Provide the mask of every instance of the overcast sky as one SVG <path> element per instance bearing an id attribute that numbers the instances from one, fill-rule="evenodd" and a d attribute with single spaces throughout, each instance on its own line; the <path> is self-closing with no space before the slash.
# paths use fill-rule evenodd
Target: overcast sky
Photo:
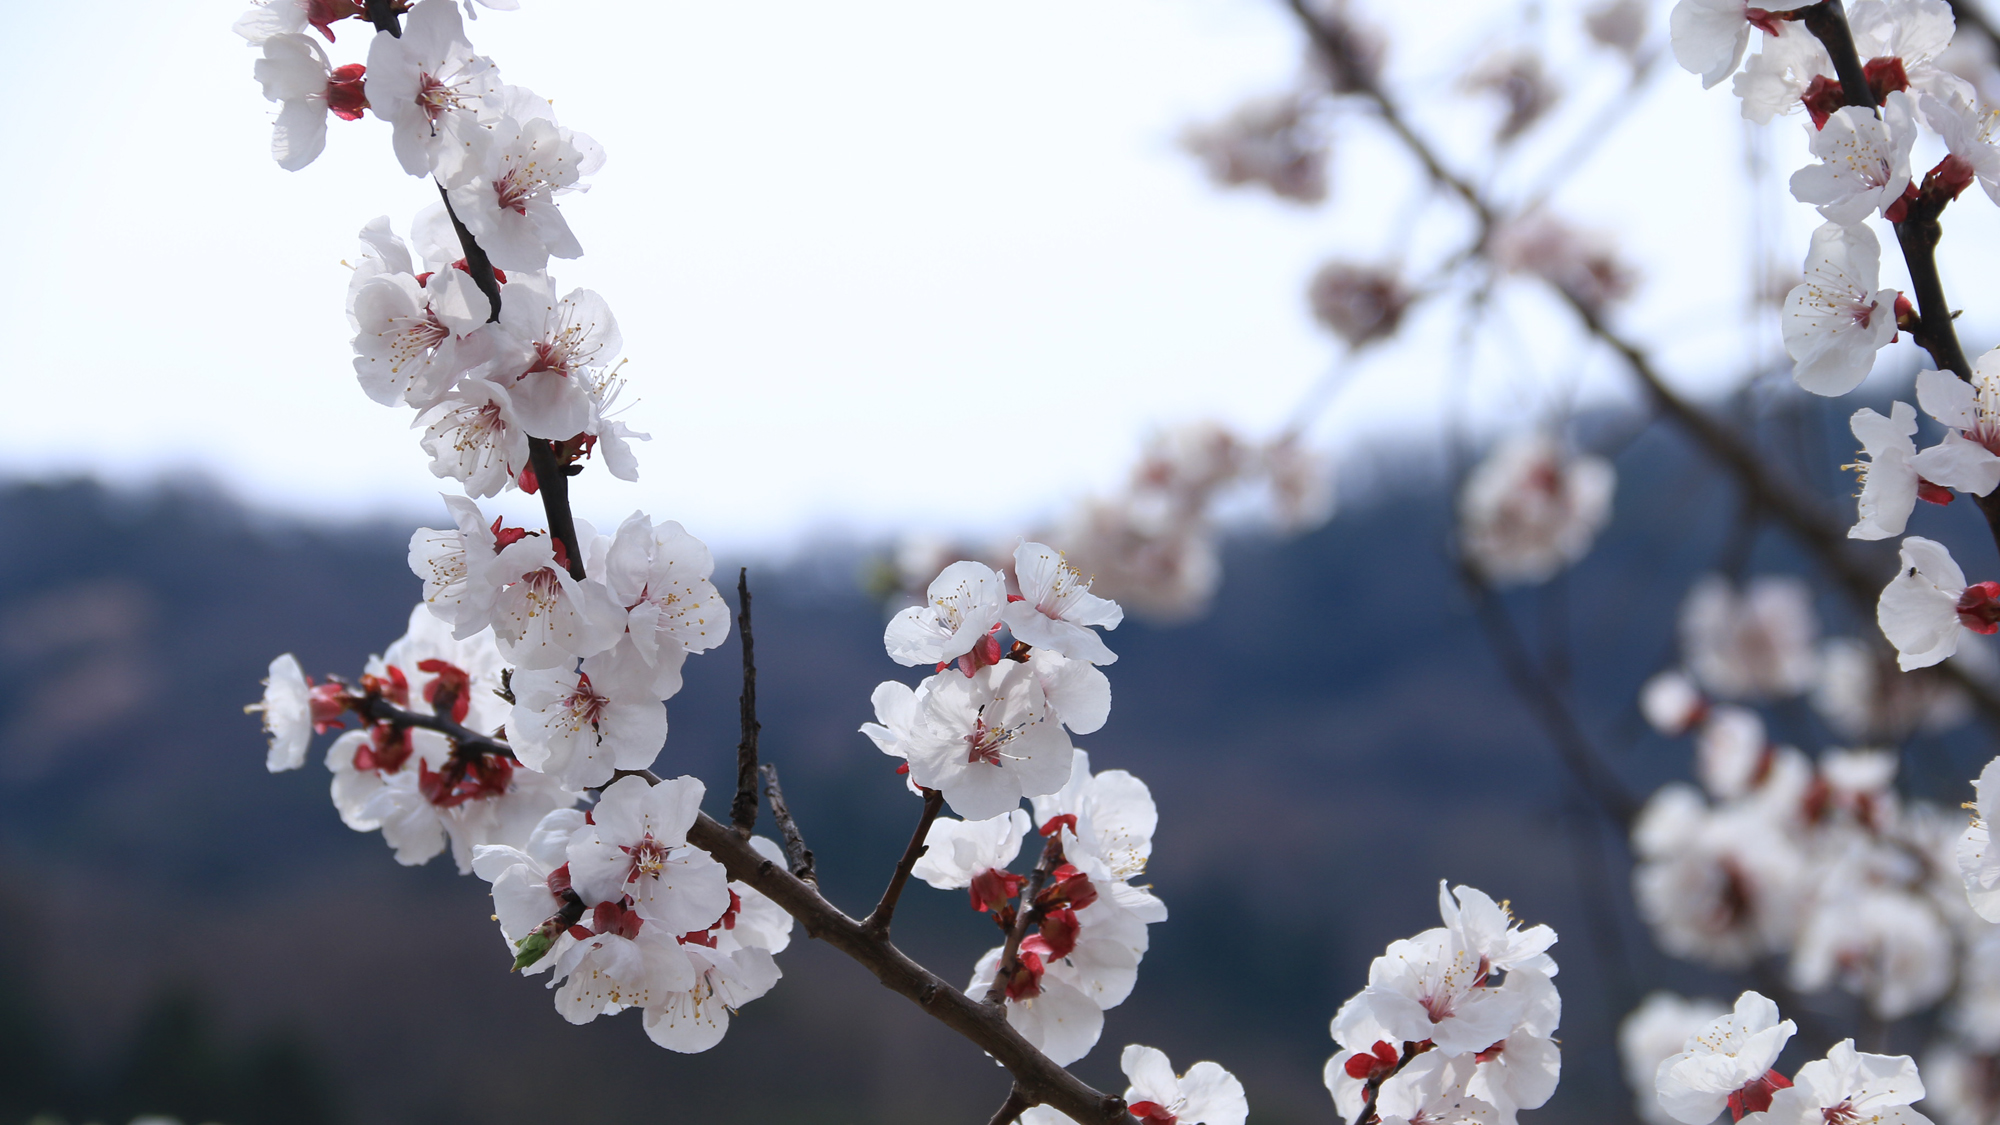
<path id="1" fill-rule="evenodd" d="M 1449 208 L 1413 209 L 1421 184 L 1368 124 L 1339 131 L 1332 203 L 1317 210 L 1211 187 L 1174 141 L 1181 128 L 1291 80 L 1300 42 L 1277 0 L 1034 0 L 1001 6 L 897 0 L 851 5 L 528 0 L 467 25 L 476 46 L 609 152 L 593 190 L 563 203 L 587 255 L 554 275 L 605 293 L 625 332 L 633 425 L 653 433 L 637 488 L 587 473 L 578 506 L 602 522 L 642 507 L 727 547 L 780 543 L 829 527 L 871 534 L 903 527 L 1002 528 L 1117 483 L 1147 429 L 1206 416 L 1268 433 L 1339 355 L 1306 314 L 1303 283 L 1326 256 L 1383 257 L 1402 239 L 1449 239 Z M 400 230 L 435 194 L 397 169 L 380 122 L 333 123 L 327 153 L 303 172 L 284 173 L 267 156 L 270 112 L 250 74 L 254 53 L 229 31 L 237 0 L 115 1 L 85 6 L 7 4 L 0 16 L 11 64 L 0 73 L 19 160 L 7 186 L 20 262 L 1 283 L 16 371 L 0 422 L 0 472 L 92 471 L 122 482 L 199 471 L 264 506 L 315 514 L 438 515 L 437 486 L 402 412 L 374 406 L 353 383 L 342 299 L 356 229 L 385 212 Z M 1647 280 L 1625 319 L 1690 387 L 1713 389 L 1749 365 L 1741 310 L 1749 238 L 1735 100 L 1668 65 L 1606 145 L 1558 180 L 1561 212 L 1614 231 Z M 1627 393 L 1620 371 L 1577 346 L 1566 322 L 1526 287 L 1503 298 L 1495 340 L 1457 371 L 1445 312 L 1369 362 L 1313 430 L 1321 444 L 1352 450 L 1359 435 L 1435 433 L 1448 398 L 1495 424 L 1545 417 L 1554 402 Z M 1468 19 L 1398 30 L 1393 75 L 1409 91 L 1436 91 L 1490 45 L 1532 40 L 1577 63 L 1562 74 L 1574 111 L 1545 127 L 1496 181 L 1504 192 L 1544 177 L 1623 73 L 1611 56 L 1581 47 L 1564 5 L 1524 32 L 1487 2 L 1458 4 Z M 1464 153 L 1494 115 L 1482 103 L 1434 95 L 1420 117 Z M 1963 253 L 1946 259 L 1953 292 L 1996 291 L 1994 264 Z M 1993 237 L 1993 207 L 1947 221 L 1966 242 Z M 1801 255 L 1813 216 L 1794 204 L 1778 237 Z M 1769 134 L 1785 169 L 1803 152 L 1794 118 Z M 365 57 L 363 26 L 339 24 L 336 63 Z"/>

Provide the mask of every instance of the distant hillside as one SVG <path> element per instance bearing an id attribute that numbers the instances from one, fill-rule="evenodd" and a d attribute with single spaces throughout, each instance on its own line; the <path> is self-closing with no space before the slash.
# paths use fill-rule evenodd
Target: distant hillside
<path id="1" fill-rule="evenodd" d="M 0 1120 L 163 1111 L 194 1121 L 506 1125 L 554 1120 L 867 1123 L 984 1121 L 1005 1090 L 994 1067 L 838 956 L 803 939 L 779 959 L 787 979 L 744 1012 L 716 1052 L 688 1059 L 651 1047 L 631 1014 L 572 1029 L 557 1016 L 541 983 L 512 977 L 481 883 L 440 866 L 400 869 L 377 837 L 349 833 L 333 815 L 321 767 L 267 776 L 255 718 L 242 715 L 271 655 L 293 650 L 311 673 L 348 672 L 398 634 L 419 587 L 403 565 L 407 527 L 322 528 L 252 517 L 209 494 L 166 491 L 127 495 L 76 480 L 0 488 L 0 863 L 0 916 L 11 952 L 0 968 Z M 1447 499 L 1424 492 L 1380 499 L 1295 542 L 1233 541 L 1214 613 L 1187 627 L 1118 629 L 1112 722 L 1084 744 L 1098 766 L 1131 768 L 1151 785 L 1163 817 L 1149 878 L 1174 915 L 1155 930 L 1138 986 L 1080 1072 L 1115 1086 L 1118 1047 L 1136 1039 L 1186 1061 L 1215 1057 L 1245 1080 L 1258 1123 L 1326 1121 L 1327 1021 L 1386 941 L 1434 923 L 1437 878 L 1474 883 L 1561 932 L 1565 1082 L 1541 1123 L 1629 1119 L 1609 1040 L 1639 981 L 1724 992 L 1745 982 L 1701 975 L 1654 954 L 1628 907 L 1625 852 L 1572 796 L 1550 750 L 1499 674 L 1444 556 Z M 822 557 L 779 570 L 753 565 L 766 756 L 778 762 L 832 899 L 857 913 L 874 899 L 917 814 L 889 763 L 856 731 L 878 680 L 909 675 L 882 656 L 882 609 L 859 590 L 860 557 Z M 1638 791 L 1687 772 L 1685 749 L 1641 735 L 1628 700 L 1668 655 L 1679 595 L 1717 553 L 1737 514 L 1727 484 L 1656 430 L 1623 449 L 1617 520 L 1594 554 L 1567 579 L 1580 711 Z M 660 770 L 702 776 L 719 812 L 735 745 L 736 650 L 691 659 Z M 966 976 L 992 931 L 962 898 L 915 886 L 898 917 L 898 941 L 947 976 Z M 1953 802 L 1983 753 L 1975 737 L 1924 748 L 1919 782 Z M 1837 418 L 1799 421 L 1807 441 L 1845 449 Z M 1826 739 L 1801 708 L 1778 733 L 1813 748 Z M 1795 565 L 1781 540 L 1764 536 L 1752 571 Z M 1552 620 L 1527 593 L 1514 606 L 1531 634 Z M 1966 530 L 1956 509 L 1924 517 Z"/>

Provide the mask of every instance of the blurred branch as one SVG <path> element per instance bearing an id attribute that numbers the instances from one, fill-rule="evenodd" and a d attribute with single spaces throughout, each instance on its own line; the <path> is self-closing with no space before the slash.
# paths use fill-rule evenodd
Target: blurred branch
<path id="1" fill-rule="evenodd" d="M 2000 32 L 1975 0 L 1946 0 L 1959 27 L 1973 29 L 1985 38 L 1995 51 L 1996 55 L 2000 55 Z"/>
<path id="2" fill-rule="evenodd" d="M 923 793 L 923 809 L 915 831 L 878 904 L 863 922 L 864 927 L 877 936 L 884 937 L 888 935 L 896 906 L 915 864 L 927 850 L 926 837 L 942 808 L 944 799 L 941 790 L 925 789 Z"/>
<path id="3" fill-rule="evenodd" d="M 739 569 L 739 600 L 738 629 L 742 653 L 743 685 L 739 699 L 741 734 L 738 751 L 737 791 L 731 807 L 732 824 L 740 836 L 747 838 L 754 829 L 757 811 L 758 739 L 761 727 L 756 715 L 756 676 L 751 618 L 751 594 L 747 584 L 747 566 Z"/>

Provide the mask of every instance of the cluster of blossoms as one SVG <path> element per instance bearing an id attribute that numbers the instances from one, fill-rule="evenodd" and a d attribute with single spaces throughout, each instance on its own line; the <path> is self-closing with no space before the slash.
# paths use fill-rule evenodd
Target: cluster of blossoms
<path id="1" fill-rule="evenodd" d="M 1404 1125 L 1437 1121 L 1513 1125 L 1519 1110 L 1541 1107 L 1557 1089 L 1561 1050 L 1553 1037 L 1561 1019 L 1561 1000 L 1553 980 L 1559 968 L 1547 952 L 1557 936 L 1546 924 L 1522 929 L 1504 904 L 1467 885 L 1449 889 L 1440 881 L 1439 904 L 1443 925 L 1395 942 L 1371 963 L 1367 988 L 1342 1004 L 1330 1027 L 1339 1050 L 1325 1065 L 1324 1080 L 1344 1121 Z"/>
<path id="2" fill-rule="evenodd" d="M 1169 622 L 1195 617 L 1207 607 L 1221 580 L 1219 510 L 1253 496 L 1267 523 L 1283 533 L 1300 533 L 1322 525 L 1333 515 L 1335 497 L 1331 465 L 1293 433 L 1256 443 L 1216 423 L 1198 423 L 1163 431 L 1148 440 L 1124 490 L 1113 497 L 1085 500 L 1052 527 L 1031 537 L 1066 543 L 1067 558 L 1093 575 L 1094 586 L 1151 620 Z M 949 560 L 970 554 L 1000 573 L 1009 570 L 1011 543 L 971 546 L 925 537 L 910 537 L 897 550 L 894 585 L 912 600 L 922 600 L 925 584 Z"/>
<path id="3" fill-rule="evenodd" d="M 1688 1003 L 1668 994 L 1655 994 L 1621 1028 L 1620 1045 L 1626 1070 L 1642 1093 L 1637 1105 L 1642 1118 L 1657 1125 L 1708 1125 L 1727 1109 L 1734 1122 L 1756 1125 L 1813 1125 L 1868 1121 L 1891 1125 L 1928 1125 L 1930 1120 L 1910 1107 L 1927 1095 L 1914 1059 L 1859 1052 L 1851 1038 L 1834 1044 L 1824 1057 L 1806 1063 L 1790 1078 L 1772 1067 L 1796 1030 L 1793 1020 L 1781 1019 L 1777 1005 L 1757 992 L 1744 992 L 1730 1011 L 1717 1004 Z"/>
<path id="4" fill-rule="evenodd" d="M 505 489 L 561 491 L 594 450 L 618 478 L 636 479 L 628 429 L 611 418 L 619 331 L 602 297 L 581 288 L 559 297 L 547 261 L 581 254 L 555 200 L 603 162 L 595 142 L 557 122 L 545 99 L 501 82 L 493 62 L 474 52 L 452 0 L 393 5 L 402 26 L 377 30 L 364 63 L 333 67 L 306 27 L 334 42 L 337 21 L 366 18 L 361 5 L 323 0 L 274 0 L 239 19 L 236 30 L 264 52 L 255 70 L 268 98 L 282 102 L 273 149 L 283 167 L 301 168 L 322 150 L 328 113 L 352 121 L 368 111 L 391 125 L 393 154 L 407 173 L 434 178 L 444 199 L 413 224 L 414 251 L 380 218 L 366 225 L 348 294 L 359 383 L 372 400 L 413 409 L 433 472 L 465 489 L 444 499 L 453 524 L 413 535 L 408 559 L 424 590 L 406 631 L 355 678 L 312 682 L 290 654 L 272 662 L 261 709 L 271 741 L 266 764 L 273 772 L 302 766 L 313 734 L 342 728 L 325 755 L 337 812 L 356 831 L 380 831 L 402 864 L 422 864 L 449 847 L 460 869 L 491 881 L 501 930 L 523 971 L 553 970 L 557 1009 L 572 1022 L 639 1007 L 652 1040 L 675 1051 L 704 1051 L 722 1037 L 730 1012 L 773 986 L 792 919 L 686 841 L 703 792 L 698 780 L 647 775 L 668 734 L 664 701 L 679 691 L 685 657 L 721 644 L 731 628 L 707 548 L 678 524 L 635 513 L 606 536 L 552 502 L 550 529 L 511 528 L 476 503 Z"/>

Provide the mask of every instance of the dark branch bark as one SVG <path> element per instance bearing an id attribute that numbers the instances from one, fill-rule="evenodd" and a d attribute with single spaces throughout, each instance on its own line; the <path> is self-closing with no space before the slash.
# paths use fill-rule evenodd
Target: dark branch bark
<path id="1" fill-rule="evenodd" d="M 470 275 L 479 291 L 490 300 L 489 324 L 498 321 L 502 304 L 498 279 L 489 257 L 457 215 L 442 184 L 436 185 L 460 245 Z"/>
<path id="2" fill-rule="evenodd" d="M 1959 29 L 1971 28 L 1986 39 L 1996 56 L 2000 58 L 2000 31 L 1986 15 L 1976 0 L 1947 0 Z"/>
<path id="3" fill-rule="evenodd" d="M 1018 1085 L 1011 1089 L 1006 1099 L 990 1120 L 988 1125 L 1008 1125 L 1018 1120 L 1021 1114 L 1033 1105 Z"/>
<path id="4" fill-rule="evenodd" d="M 529 442 L 530 461 L 537 483 L 537 490 L 542 501 L 549 530 L 564 546 L 568 559 L 567 571 L 576 581 L 584 581 L 586 573 L 567 493 L 569 470 L 560 460 L 551 441 L 530 437 Z"/>
<path id="5" fill-rule="evenodd" d="M 816 883 L 813 852 L 807 847 L 784 799 L 775 765 L 766 763 L 759 767 L 765 786 L 765 793 L 782 836 L 785 851 L 790 862 L 790 873 L 805 882 Z"/>
<path id="6" fill-rule="evenodd" d="M 1083 1125 L 1129 1125 L 1121 1098 L 1097 1091 L 1048 1059 L 1007 1023 L 1002 1009 L 975 1001 L 827 902 L 814 887 L 759 855 L 731 829 L 703 813 L 689 832 L 689 841 L 723 863 L 731 878 L 744 882 L 776 902 L 799 922 L 807 935 L 839 949 L 874 973 L 884 986 L 911 1000 L 933 1017 L 958 1032 L 1006 1068 L 1031 1104 L 1049 1104 Z"/>
<path id="7" fill-rule="evenodd" d="M 397 0 L 366 0 L 364 13 L 368 21 L 379 31 L 385 31 L 399 39 L 401 35 Z"/>
<path id="8" fill-rule="evenodd" d="M 743 670 L 742 691 L 739 698 L 741 737 L 738 748 L 737 790 L 731 808 L 732 824 L 740 836 L 747 838 L 754 829 L 757 812 L 758 738 L 761 727 L 756 713 L 756 676 L 751 618 L 751 593 L 747 584 L 747 566 L 739 569 L 739 605 L 738 624 Z"/>
<path id="9" fill-rule="evenodd" d="M 1792 17 L 1802 23 L 1827 49 L 1835 68 L 1846 104 L 1876 109 L 1875 98 L 1867 80 L 1840 0 L 1823 0 L 1817 4 L 1797 10 Z"/>
<path id="10" fill-rule="evenodd" d="M 1014 921 L 1008 932 L 994 980 L 985 997 L 986 1003 L 998 1007 L 1004 1004 L 1006 988 L 1019 961 L 1019 949 L 1028 929 L 1040 920 L 1043 912 L 1033 905 L 1048 877 L 1063 858 L 1059 832 L 1048 838 L 1040 858 L 1019 898 Z"/>
<path id="11" fill-rule="evenodd" d="M 372 722 L 388 722 L 394 725 L 436 731 L 452 739 L 459 748 L 514 759 L 514 753 L 506 743 L 490 736 L 480 734 L 446 718 L 420 714 L 398 708 L 377 696 L 368 696 L 353 708 L 357 713 Z"/>
<path id="12" fill-rule="evenodd" d="M 943 805 L 943 793 L 939 790 L 925 789 L 922 814 L 910 842 L 878 904 L 862 924 L 871 933 L 879 937 L 887 937 L 898 901 L 915 863 L 927 850 L 925 840 Z"/>

